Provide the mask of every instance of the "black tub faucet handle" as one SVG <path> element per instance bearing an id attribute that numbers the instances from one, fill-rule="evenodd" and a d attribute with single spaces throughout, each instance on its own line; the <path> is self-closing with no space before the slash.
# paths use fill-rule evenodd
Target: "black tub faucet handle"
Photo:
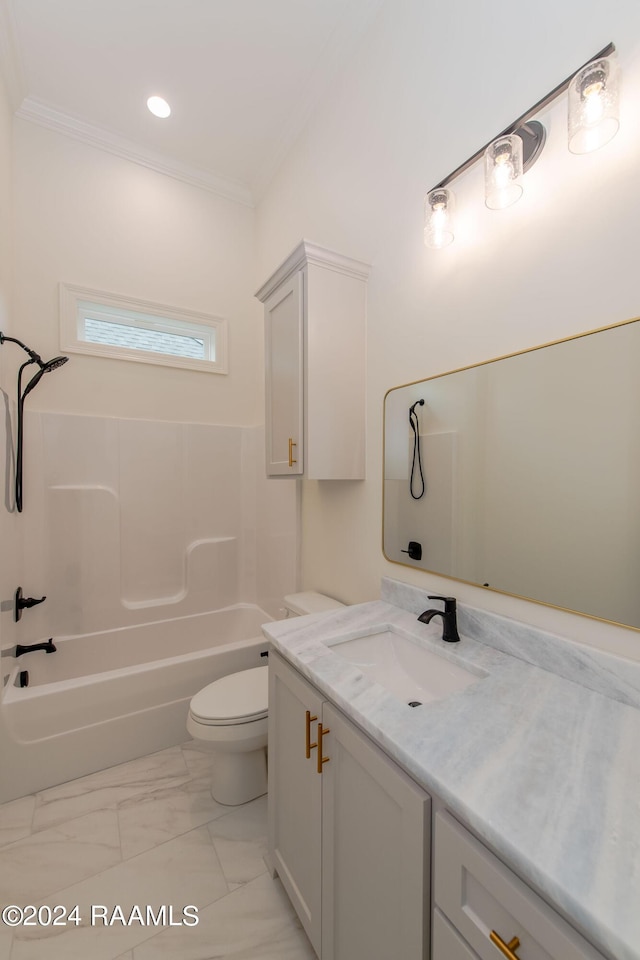
<path id="1" fill-rule="evenodd" d="M 46 596 L 39 598 L 33 598 L 31 597 L 25 598 L 21 587 L 18 587 L 15 594 L 14 618 L 17 623 L 21 618 L 23 609 L 32 607 L 42 603 L 46 600 Z"/>

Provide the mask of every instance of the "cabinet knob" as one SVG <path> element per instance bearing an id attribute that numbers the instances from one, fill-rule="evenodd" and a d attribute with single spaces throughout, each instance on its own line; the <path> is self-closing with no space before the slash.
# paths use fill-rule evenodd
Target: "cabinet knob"
<path id="1" fill-rule="evenodd" d="M 490 940 L 502 953 L 508 960 L 521 960 L 517 956 L 515 952 L 520 946 L 520 942 L 518 937 L 513 937 L 511 941 L 507 943 L 500 937 L 498 933 L 491 929 L 490 934 Z"/>
<path id="2" fill-rule="evenodd" d="M 293 457 L 293 447 L 297 447 L 297 443 L 295 443 L 291 437 L 288 441 L 289 445 L 289 467 L 291 467 L 298 462 Z"/>
<path id="3" fill-rule="evenodd" d="M 317 742 L 311 743 L 311 723 L 318 719 L 316 715 L 311 716 L 311 712 L 307 709 L 306 714 L 306 734 L 305 739 L 306 749 L 305 751 L 306 759 L 310 759 L 311 753 L 311 749 L 317 748 L 318 744 Z"/>
<path id="4" fill-rule="evenodd" d="M 318 741 L 317 764 L 317 771 L 320 775 L 322 772 L 322 767 L 324 763 L 328 762 L 331 758 L 322 756 L 322 745 L 323 737 L 330 732 L 330 728 L 323 728 L 322 723 L 318 723 Z"/>

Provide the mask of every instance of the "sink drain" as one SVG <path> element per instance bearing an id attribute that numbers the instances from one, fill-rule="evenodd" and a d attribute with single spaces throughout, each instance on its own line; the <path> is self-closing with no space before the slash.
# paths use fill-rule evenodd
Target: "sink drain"
<path id="1" fill-rule="evenodd" d="M 423 704 L 422 703 L 421 701 L 413 700 L 414 701 L 409 701 L 408 704 L 411 707 L 417 707 Z"/>

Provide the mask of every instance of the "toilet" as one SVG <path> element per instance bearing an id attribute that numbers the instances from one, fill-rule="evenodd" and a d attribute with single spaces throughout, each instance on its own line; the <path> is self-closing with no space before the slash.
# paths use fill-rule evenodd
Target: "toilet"
<path id="1" fill-rule="evenodd" d="M 268 670 L 268 666 L 260 666 L 228 675 L 211 683 L 196 694 L 191 700 L 187 722 L 187 729 L 192 738 L 215 753 L 212 769 L 211 794 L 217 802 L 227 805 L 240 805 L 267 793 Z M 285 596 L 286 617 L 328 612 L 344 606 L 338 601 L 312 591 Z"/>

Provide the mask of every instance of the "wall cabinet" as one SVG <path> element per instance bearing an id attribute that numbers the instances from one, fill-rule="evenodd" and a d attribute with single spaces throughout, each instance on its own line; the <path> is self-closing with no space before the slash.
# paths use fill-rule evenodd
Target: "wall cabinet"
<path id="1" fill-rule="evenodd" d="M 429 844 L 430 800 L 426 793 L 333 706 L 282 659 L 273 653 L 270 658 L 269 727 L 269 853 L 273 869 L 280 877 L 320 960 L 386 960 L 398 956 L 406 960 L 425 960 L 429 955 Z"/>
<path id="2" fill-rule="evenodd" d="M 256 293 L 265 310 L 266 450 L 267 475 L 271 477 L 292 476 L 318 480 L 335 479 L 365 479 L 366 284 L 369 266 L 304 240 Z"/>

